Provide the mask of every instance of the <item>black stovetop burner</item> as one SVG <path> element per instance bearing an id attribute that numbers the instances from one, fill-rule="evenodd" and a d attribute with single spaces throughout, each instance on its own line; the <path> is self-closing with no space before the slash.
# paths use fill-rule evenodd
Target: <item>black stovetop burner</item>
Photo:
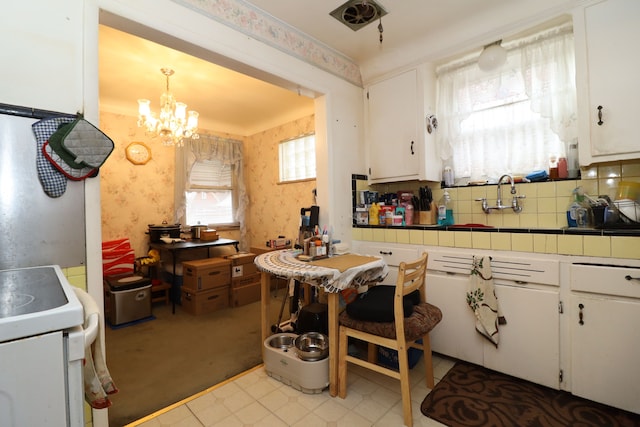
<path id="1" fill-rule="evenodd" d="M 0 318 L 15 316 L 49 310 L 61 306 L 68 302 L 54 268 L 50 267 L 39 267 L 26 269 L 4 270 L 0 271 Z"/>

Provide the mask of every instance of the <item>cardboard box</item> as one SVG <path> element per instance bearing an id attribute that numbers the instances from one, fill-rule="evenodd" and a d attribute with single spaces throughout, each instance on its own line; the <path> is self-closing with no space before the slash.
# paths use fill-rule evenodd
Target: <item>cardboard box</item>
<path id="1" fill-rule="evenodd" d="M 212 312 L 229 307 L 229 286 L 225 286 L 210 290 L 195 292 L 182 288 L 181 307 L 187 312 L 194 315 L 198 315 Z"/>
<path id="2" fill-rule="evenodd" d="M 225 256 L 231 263 L 231 278 L 241 278 L 253 275 L 258 273 L 257 267 L 254 262 L 256 254 L 252 253 L 245 252 Z"/>
<path id="3" fill-rule="evenodd" d="M 198 292 L 202 291 L 230 285 L 231 280 L 230 265 L 230 261 L 221 257 L 189 261 L 183 263 L 183 288 L 194 292 Z"/>
<path id="4" fill-rule="evenodd" d="M 252 303 L 257 302 L 261 300 L 261 287 L 260 282 L 243 286 L 233 287 L 231 290 L 231 304 L 233 307 L 237 307 Z"/>
<path id="5" fill-rule="evenodd" d="M 246 286 L 256 284 L 261 285 L 261 273 L 255 273 L 244 277 L 232 278 L 231 285 L 232 289 L 238 287 Z"/>
<path id="6" fill-rule="evenodd" d="M 231 254 L 224 257 L 229 260 L 233 266 L 240 265 L 249 264 L 253 264 L 256 254 L 248 252 L 239 252 L 241 253 Z"/>

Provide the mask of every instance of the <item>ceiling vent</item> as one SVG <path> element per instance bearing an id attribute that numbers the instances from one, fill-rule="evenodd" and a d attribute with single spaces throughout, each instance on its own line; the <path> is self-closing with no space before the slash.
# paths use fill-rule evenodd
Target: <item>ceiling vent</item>
<path id="1" fill-rule="evenodd" d="M 354 31 L 356 31 L 387 14 L 383 7 L 371 0 L 350 0 L 340 6 L 329 14 Z"/>

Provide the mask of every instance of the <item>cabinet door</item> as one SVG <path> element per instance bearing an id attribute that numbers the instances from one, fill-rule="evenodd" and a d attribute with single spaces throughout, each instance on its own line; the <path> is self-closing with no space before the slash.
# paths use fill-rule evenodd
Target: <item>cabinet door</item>
<path id="1" fill-rule="evenodd" d="M 483 338 L 475 329 L 475 316 L 466 301 L 466 296 L 469 286 L 469 276 L 461 274 L 451 274 L 427 271 L 426 291 L 427 301 L 440 308 L 443 314 L 441 322 L 431 331 L 430 336 L 432 351 L 476 364 L 483 365 Z"/>
<path id="2" fill-rule="evenodd" d="M 573 394 L 636 413 L 640 413 L 640 371 L 637 366 L 640 359 L 640 303 L 632 301 L 578 293 L 573 293 L 571 299 L 571 335 L 572 339 L 571 360 L 571 390 Z"/>
<path id="3" fill-rule="evenodd" d="M 640 19 L 640 3 L 636 0 L 610 0 L 589 6 L 585 10 L 585 41 L 588 81 L 588 114 L 590 137 L 589 161 L 585 162 L 581 152 L 582 163 L 635 158 L 640 157 L 640 146 L 637 142 L 637 118 L 640 114 L 640 107 L 636 101 L 640 96 L 640 84 L 638 80 L 637 71 L 640 66 L 640 52 L 634 45 L 634 41 L 640 39 L 640 30 L 638 26 Z"/>
<path id="4" fill-rule="evenodd" d="M 0 424 L 8 427 L 31 426 L 67 426 L 67 406 L 65 386 L 65 365 L 62 332 L 53 332 L 48 334 L 12 341 L 0 343 L 0 359 L 2 367 L 0 371 Z"/>
<path id="5" fill-rule="evenodd" d="M 418 80 L 417 70 L 411 70 L 373 85 L 368 90 L 368 131 L 370 180 L 390 180 L 417 179 L 420 171 L 420 164 L 422 140 L 419 135 L 418 120 L 422 113 L 422 109 L 419 103 L 422 98 L 418 91 Z"/>
<path id="6" fill-rule="evenodd" d="M 521 378 L 556 389 L 559 389 L 559 340 L 559 289 L 528 288 L 520 286 L 500 284 L 496 280 L 495 289 L 501 311 L 506 318 L 507 324 L 499 326 L 499 344 L 497 348 L 490 342 L 484 340 L 484 366 L 488 368 Z"/>

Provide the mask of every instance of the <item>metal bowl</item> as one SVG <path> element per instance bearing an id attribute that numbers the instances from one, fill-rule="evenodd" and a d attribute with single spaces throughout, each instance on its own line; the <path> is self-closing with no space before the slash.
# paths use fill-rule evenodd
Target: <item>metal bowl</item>
<path id="1" fill-rule="evenodd" d="M 283 349 L 287 349 L 293 346 L 294 344 L 295 335 L 289 334 L 277 334 L 272 336 L 271 336 L 268 342 L 269 346 L 275 348 Z"/>
<path id="2" fill-rule="evenodd" d="M 329 343 L 327 335 L 317 332 L 310 332 L 299 335 L 295 340 L 294 345 L 297 353 L 300 359 L 304 361 L 318 361 L 327 357 L 329 352 Z"/>

